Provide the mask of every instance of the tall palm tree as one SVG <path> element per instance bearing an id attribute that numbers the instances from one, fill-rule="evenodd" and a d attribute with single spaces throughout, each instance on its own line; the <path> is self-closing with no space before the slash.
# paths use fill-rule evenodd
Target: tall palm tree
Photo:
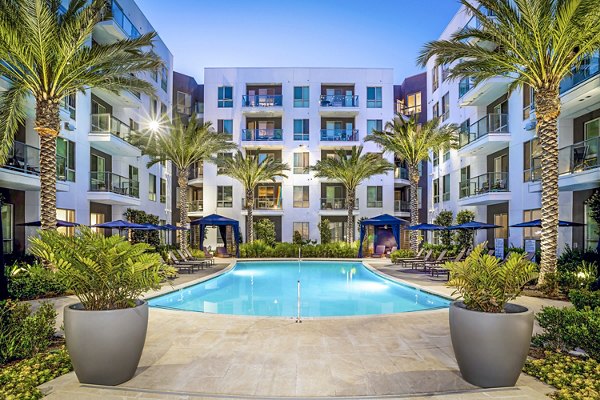
<path id="1" fill-rule="evenodd" d="M 66 10 L 62 8 L 60 0 L 0 0 L 0 60 L 0 73 L 11 81 L 11 88 L 0 95 L 0 165 L 6 162 L 7 155 L 13 143 L 14 133 L 25 118 L 25 102 L 31 96 L 36 104 L 35 129 L 40 137 L 40 204 L 42 229 L 56 229 L 56 139 L 60 130 L 59 106 L 63 98 L 94 87 L 101 87 L 112 91 L 133 90 L 146 93 L 154 92 L 151 84 L 136 77 L 137 73 L 156 70 L 162 66 L 162 61 L 149 50 L 156 33 L 148 33 L 134 39 L 121 40 L 113 44 L 88 46 L 94 27 L 105 13 L 107 2 L 103 0 L 94 0 L 90 3 L 85 0 L 71 0 Z"/>
<path id="2" fill-rule="evenodd" d="M 526 84 L 534 90 L 536 98 L 537 133 L 542 151 L 542 210 L 541 269 L 538 283 L 544 286 L 547 275 L 556 272 L 558 228 L 558 137 L 557 120 L 560 115 L 559 87 L 562 80 L 585 61 L 587 56 L 600 47 L 600 8 L 597 0 L 479 0 L 480 8 L 466 0 L 460 1 L 478 20 L 478 26 L 457 32 L 448 40 L 433 41 L 426 44 L 418 58 L 419 64 L 424 65 L 433 58 L 436 65 L 456 63 L 450 70 L 450 78 L 473 78 L 475 83 L 497 76 L 505 76 L 511 80 L 509 92 Z M 475 41 L 492 42 L 496 46 L 480 46 Z"/>
<path id="3" fill-rule="evenodd" d="M 322 178 L 332 179 L 340 181 L 346 190 L 346 197 L 345 201 L 347 209 L 346 240 L 347 243 L 352 243 L 354 230 L 353 215 L 353 211 L 355 206 L 356 192 L 357 187 L 365 180 L 375 175 L 383 174 L 393 169 L 393 164 L 386 160 L 379 153 L 370 153 L 362 154 L 363 146 L 353 146 L 351 150 L 337 150 L 334 157 L 330 157 L 319 160 L 312 169 L 315 173 L 315 177 Z"/>
<path id="4" fill-rule="evenodd" d="M 393 121 L 387 122 L 384 131 L 375 131 L 364 140 L 372 141 L 380 145 L 384 150 L 392 153 L 407 165 L 410 184 L 410 203 L 411 225 L 419 225 L 418 201 L 419 165 L 424 161 L 428 160 L 430 151 L 437 152 L 457 147 L 457 140 L 458 126 L 451 124 L 440 126 L 440 118 L 435 118 L 422 124 L 418 123 L 416 115 L 408 119 L 399 114 Z M 411 231 L 410 242 L 412 251 L 418 250 L 418 231 Z"/>
<path id="5" fill-rule="evenodd" d="M 217 159 L 217 164 L 221 169 L 221 173 L 237 180 L 243 185 L 246 193 L 247 227 L 247 242 L 252 243 L 254 239 L 253 212 L 254 206 L 254 192 L 259 183 L 266 181 L 270 181 L 274 182 L 277 177 L 287 178 L 286 171 L 290 170 L 289 165 L 271 157 L 267 157 L 260 162 L 258 158 L 259 149 L 256 153 L 244 155 L 240 150 L 232 157 L 225 157 Z"/>
<path id="6" fill-rule="evenodd" d="M 185 122 L 176 117 L 167 129 L 162 129 L 156 132 L 147 132 L 134 135 L 130 141 L 141 148 L 142 152 L 150 156 L 148 167 L 161 162 L 170 161 L 177 169 L 177 178 L 179 194 L 180 225 L 185 227 L 189 223 L 187 189 L 188 191 L 188 172 L 190 167 L 197 163 L 201 163 L 220 151 L 230 150 L 236 146 L 230 140 L 231 136 L 215 132 L 210 122 L 200 123 L 197 116 L 193 115 Z M 179 234 L 180 247 L 186 250 L 188 245 L 187 234 Z"/>

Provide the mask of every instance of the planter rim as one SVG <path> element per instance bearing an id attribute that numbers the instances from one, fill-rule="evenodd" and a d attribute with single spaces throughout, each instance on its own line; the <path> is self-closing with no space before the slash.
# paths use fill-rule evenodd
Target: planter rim
<path id="1" fill-rule="evenodd" d="M 533 312 L 527 307 L 519 304 L 513 303 L 506 303 L 504 309 L 506 310 L 507 306 L 511 307 L 516 311 L 511 312 L 507 312 L 495 313 L 468 309 L 465 305 L 463 300 L 455 300 L 449 305 L 452 307 L 466 311 L 474 313 L 478 313 L 487 315 L 502 316 L 508 316 L 516 314 L 523 314 Z"/>
<path id="2" fill-rule="evenodd" d="M 82 308 L 82 303 L 80 302 L 68 305 L 68 306 L 64 307 L 69 309 L 69 311 L 78 312 L 93 312 L 98 313 L 115 312 L 131 310 L 141 307 L 147 304 L 147 301 L 140 299 L 135 299 L 136 305 L 133 307 L 105 310 L 89 310 Z"/>

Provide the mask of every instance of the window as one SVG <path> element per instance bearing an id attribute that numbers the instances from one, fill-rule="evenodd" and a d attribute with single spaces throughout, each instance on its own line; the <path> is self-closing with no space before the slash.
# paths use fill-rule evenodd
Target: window
<path id="1" fill-rule="evenodd" d="M 91 212 L 90 215 L 90 225 L 94 225 L 104 223 L 105 221 L 105 215 L 102 213 L 97 213 Z M 104 233 L 104 229 L 92 227 L 91 229 L 93 232 L 100 233 Z"/>
<path id="2" fill-rule="evenodd" d="M 1 216 L 2 220 L 3 246 L 4 254 L 11 254 L 13 251 L 13 244 L 14 234 L 13 230 L 14 222 L 14 214 L 13 205 L 8 203 L 3 203 L 1 209 Z"/>
<path id="3" fill-rule="evenodd" d="M 367 108 L 382 108 L 382 88 L 380 87 L 367 87 Z"/>
<path id="4" fill-rule="evenodd" d="M 233 133 L 233 121 L 232 119 L 228 119 L 224 120 L 225 119 L 219 119 L 217 122 L 217 129 L 218 133 L 222 133 L 232 135 Z"/>
<path id="5" fill-rule="evenodd" d="M 191 109 L 191 95 L 183 92 L 177 91 L 177 95 L 176 100 L 177 101 L 176 108 L 178 113 L 188 115 L 192 114 Z"/>
<path id="6" fill-rule="evenodd" d="M 234 154 L 230 153 L 218 153 L 217 156 L 217 165 L 219 165 L 219 161 L 224 159 L 225 158 L 232 158 Z M 223 172 L 223 168 L 221 167 L 217 167 L 217 175 L 221 175 Z"/>
<path id="7" fill-rule="evenodd" d="M 57 180 L 75 182 L 75 142 L 65 139 L 61 137 L 57 137 L 56 142 L 56 152 L 57 174 Z"/>
<path id="8" fill-rule="evenodd" d="M 166 179 L 162 178 L 160 178 L 160 203 L 166 203 L 167 195 L 167 183 Z"/>
<path id="9" fill-rule="evenodd" d="M 439 104 L 437 101 L 433 106 L 432 110 L 433 118 L 438 118 L 440 116 L 439 113 Z"/>
<path id="10" fill-rule="evenodd" d="M 331 237 L 332 242 L 338 242 L 343 241 L 345 240 L 346 232 L 346 222 L 334 221 L 330 221 L 330 225 Z"/>
<path id="11" fill-rule="evenodd" d="M 420 185 L 417 189 L 417 194 L 418 208 L 421 209 L 422 207 L 422 188 Z"/>
<path id="12" fill-rule="evenodd" d="M 129 178 L 131 182 L 130 183 L 130 195 L 135 197 L 139 197 L 139 175 L 138 168 L 130 165 L 129 168 Z"/>
<path id="13" fill-rule="evenodd" d="M 460 185 L 459 197 L 461 198 L 466 197 L 471 195 L 470 186 L 470 166 L 466 166 L 466 167 L 461 168 L 461 176 L 459 185 Z"/>
<path id="14" fill-rule="evenodd" d="M 218 108 L 232 108 L 233 106 L 233 87 L 229 86 L 222 86 L 218 88 Z"/>
<path id="15" fill-rule="evenodd" d="M 294 119 L 294 140 L 300 140 L 305 141 L 309 140 L 309 120 L 307 119 Z"/>
<path id="16" fill-rule="evenodd" d="M 309 208 L 309 186 L 293 186 L 293 208 Z"/>
<path id="17" fill-rule="evenodd" d="M 367 120 L 367 135 L 371 135 L 374 130 L 377 131 L 382 131 L 383 127 L 382 122 L 382 120 Z"/>
<path id="18" fill-rule="evenodd" d="M 417 113 L 421 113 L 421 92 L 415 92 L 417 93 L 410 94 L 406 96 L 406 109 L 404 110 L 404 114 L 407 115 L 412 115 Z"/>
<path id="19" fill-rule="evenodd" d="M 294 153 L 293 166 L 293 174 L 309 174 L 309 152 L 302 152 L 300 153 Z"/>
<path id="20" fill-rule="evenodd" d="M 294 236 L 297 231 L 299 233 L 303 241 L 304 240 L 309 240 L 309 222 L 293 222 L 293 228 Z"/>
<path id="21" fill-rule="evenodd" d="M 434 204 L 437 203 L 439 203 L 439 178 L 437 178 L 433 180 L 433 200 Z"/>
<path id="22" fill-rule="evenodd" d="M 233 186 L 217 186 L 217 207 L 232 208 L 233 204 Z"/>
<path id="23" fill-rule="evenodd" d="M 524 172 L 524 176 L 523 178 L 524 182 L 536 181 L 541 179 L 541 149 L 538 138 L 535 138 L 531 140 L 523 143 L 524 164 L 523 168 Z"/>
<path id="24" fill-rule="evenodd" d="M 494 224 L 500 227 L 494 229 L 494 238 L 508 239 L 508 213 L 499 213 L 494 215 Z"/>
<path id="25" fill-rule="evenodd" d="M 599 240 L 599 232 L 600 232 L 598 224 L 592 217 L 592 211 L 591 207 L 586 204 L 584 206 L 585 224 L 584 241 L 584 249 L 595 249 Z"/>
<path id="26" fill-rule="evenodd" d="M 439 165 L 439 152 L 437 151 L 433 151 L 433 165 L 434 167 Z"/>
<path id="27" fill-rule="evenodd" d="M 459 131 L 459 146 L 462 147 L 466 145 L 470 142 L 470 119 L 467 119 L 460 124 Z"/>
<path id="28" fill-rule="evenodd" d="M 158 72 L 157 70 L 153 70 L 152 72 L 151 70 L 151 75 L 152 79 L 156 82 L 158 82 Z"/>
<path id="29" fill-rule="evenodd" d="M 450 92 L 447 92 L 442 98 L 442 121 L 444 121 L 448 119 L 450 115 L 449 93 Z"/>
<path id="30" fill-rule="evenodd" d="M 526 241 L 528 239 L 541 240 L 541 229 L 537 227 L 533 227 L 531 228 L 523 228 L 523 237 Z M 538 219 L 541 219 L 541 209 L 533 209 L 529 210 L 523 210 L 523 222 L 527 222 Z"/>
<path id="31" fill-rule="evenodd" d="M 70 222 L 75 222 L 75 210 L 69 209 L 64 209 L 56 208 L 56 218 L 63 221 Z M 75 232 L 75 227 L 58 227 L 57 231 L 68 236 L 74 236 Z"/>
<path id="32" fill-rule="evenodd" d="M 451 175 L 447 174 L 443 176 L 443 195 L 442 200 L 445 201 L 449 201 L 450 199 L 450 176 Z"/>
<path id="33" fill-rule="evenodd" d="M 382 199 L 383 193 L 383 186 L 367 186 L 367 208 L 379 208 L 383 207 L 383 203 Z"/>
<path id="34" fill-rule="evenodd" d="M 439 86 L 439 73 L 438 71 L 439 67 L 437 65 L 433 67 L 432 72 L 432 92 L 435 92 Z"/>
<path id="35" fill-rule="evenodd" d="M 450 158 L 450 151 L 448 150 L 443 153 L 443 162 L 445 162 L 449 160 Z"/>
<path id="36" fill-rule="evenodd" d="M 148 199 L 151 201 L 156 201 L 157 195 L 156 197 L 157 188 L 157 184 L 156 175 L 152 174 L 149 174 L 149 180 Z"/>
<path id="37" fill-rule="evenodd" d="M 444 64 L 443 64 L 439 67 L 441 67 L 441 79 L 443 83 L 448 77 L 449 73 L 450 70 L 448 65 Z"/>
<path id="38" fill-rule="evenodd" d="M 75 120 L 76 118 L 76 94 L 71 94 L 66 96 L 65 96 L 62 101 L 62 107 L 68 112 L 71 119 Z"/>
<path id="39" fill-rule="evenodd" d="M 167 92 L 168 86 L 168 77 L 167 68 L 163 66 L 161 69 L 161 87 L 163 91 Z"/>
<path id="40" fill-rule="evenodd" d="M 590 140 L 588 139 L 596 138 L 600 136 L 600 118 L 596 118 L 585 123 L 584 126 L 584 140 Z M 594 150 L 593 148 L 590 148 L 590 152 Z M 595 149 L 597 152 L 598 148 Z"/>
<path id="41" fill-rule="evenodd" d="M 468 77 L 463 77 L 459 82 L 459 90 L 458 97 L 461 98 L 473 87 L 472 85 L 473 83 L 472 78 Z"/>
<path id="42" fill-rule="evenodd" d="M 534 90 L 528 85 L 523 85 L 523 120 L 529 119 L 533 111 L 535 106 L 534 97 Z"/>
<path id="43" fill-rule="evenodd" d="M 167 106 L 163 103 L 161 101 L 161 106 L 160 113 L 161 117 L 165 117 L 167 114 Z"/>
<path id="44" fill-rule="evenodd" d="M 309 107 L 309 87 L 307 86 L 296 86 L 298 87 L 294 87 L 294 107 L 303 108 Z"/>

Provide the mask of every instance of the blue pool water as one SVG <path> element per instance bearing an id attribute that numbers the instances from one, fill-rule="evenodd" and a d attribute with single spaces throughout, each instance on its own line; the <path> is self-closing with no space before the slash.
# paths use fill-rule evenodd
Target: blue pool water
<path id="1" fill-rule="evenodd" d="M 212 279 L 150 300 L 149 306 L 201 312 L 238 315 L 295 317 L 297 313 L 297 280 L 301 281 L 301 317 L 347 316 L 398 313 L 447 307 L 450 301 L 407 285 L 400 284 L 379 276 L 357 262 L 277 261 L 279 262 L 238 262 L 232 270 Z"/>

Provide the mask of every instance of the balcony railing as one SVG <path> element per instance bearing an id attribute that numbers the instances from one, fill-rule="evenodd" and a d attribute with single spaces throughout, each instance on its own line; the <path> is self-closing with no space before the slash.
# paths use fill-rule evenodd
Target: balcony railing
<path id="1" fill-rule="evenodd" d="M 111 115 L 112 114 L 105 113 L 101 114 L 91 114 L 91 133 L 109 133 L 120 138 L 127 141 L 132 130 L 128 125 Z"/>
<path id="2" fill-rule="evenodd" d="M 358 107 L 358 95 L 320 95 L 320 107 Z"/>
<path id="3" fill-rule="evenodd" d="M 320 134 L 321 141 L 358 141 L 358 129 L 321 129 Z"/>
<path id="4" fill-rule="evenodd" d="M 281 141 L 283 135 L 282 129 L 242 129 L 242 141 Z"/>
<path id="5" fill-rule="evenodd" d="M 92 171 L 90 174 L 90 191 L 95 192 L 110 192 L 130 197 L 139 198 L 139 181 L 127 178 L 111 172 L 102 172 Z"/>
<path id="6" fill-rule="evenodd" d="M 190 167 L 188 171 L 188 180 L 202 179 L 203 177 L 203 165 L 202 165 L 198 167 L 194 166 Z"/>
<path id="7" fill-rule="evenodd" d="M 398 166 L 396 166 L 394 170 L 394 178 L 397 179 L 401 179 L 408 180 L 409 178 L 408 173 L 408 169 L 404 167 Z"/>
<path id="8" fill-rule="evenodd" d="M 600 137 L 596 137 L 564 147 L 559 150 L 559 163 L 558 170 L 559 174 L 567 174 L 580 172 L 594 168 L 600 168 Z"/>
<path id="9" fill-rule="evenodd" d="M 321 210 L 347 210 L 346 201 L 346 197 L 342 198 L 321 198 Z M 354 209 L 359 209 L 359 201 L 358 197 L 355 201 Z"/>
<path id="10" fill-rule="evenodd" d="M 282 200 L 280 197 L 270 196 L 266 196 L 262 197 L 254 197 L 254 210 L 282 210 Z M 242 208 L 246 210 L 246 199 L 242 197 Z"/>
<path id="11" fill-rule="evenodd" d="M 1 167 L 8 169 L 33 175 L 39 176 L 40 172 L 40 150 L 37 148 L 15 140 L 12 147 L 7 156 L 7 162 Z"/>
<path id="12" fill-rule="evenodd" d="M 492 192 L 509 192 L 508 177 L 508 172 L 489 172 L 467 180 L 460 182 L 460 188 L 459 197 L 462 198 L 479 195 Z"/>
<path id="13" fill-rule="evenodd" d="M 508 114 L 491 113 L 487 115 L 469 126 L 469 132 L 460 132 L 459 141 L 460 147 L 463 147 L 491 133 L 509 133 L 508 124 Z"/>
<path id="14" fill-rule="evenodd" d="M 189 203 L 188 207 L 188 211 L 191 212 L 198 212 L 203 211 L 203 200 L 191 200 Z"/>
<path id="15" fill-rule="evenodd" d="M 273 107 L 282 106 L 282 95 L 242 95 L 242 105 L 245 107 Z"/>
<path id="16" fill-rule="evenodd" d="M 383 206 L 383 201 L 373 200 L 367 200 L 367 207 L 370 208 L 382 208 Z"/>
<path id="17" fill-rule="evenodd" d="M 406 106 L 405 107 L 403 102 L 401 101 L 397 101 L 396 108 L 396 113 L 399 114 L 406 116 L 410 116 L 421 113 L 421 105 L 412 106 L 410 107 Z"/>
<path id="18" fill-rule="evenodd" d="M 567 76 L 560 84 L 560 92 L 561 94 L 569 90 L 583 82 L 599 74 L 600 72 L 600 50 L 598 50 L 584 60 L 578 69 L 574 69 L 571 71 L 571 75 Z"/>
<path id="19" fill-rule="evenodd" d="M 410 212 L 410 203 L 409 201 L 401 200 L 395 200 L 394 203 L 394 211 L 399 212 Z"/>
<path id="20" fill-rule="evenodd" d="M 133 39 L 138 38 L 140 34 L 133 24 L 125 14 L 122 7 L 114 0 L 110 1 L 111 17 L 124 32 L 129 38 Z"/>

